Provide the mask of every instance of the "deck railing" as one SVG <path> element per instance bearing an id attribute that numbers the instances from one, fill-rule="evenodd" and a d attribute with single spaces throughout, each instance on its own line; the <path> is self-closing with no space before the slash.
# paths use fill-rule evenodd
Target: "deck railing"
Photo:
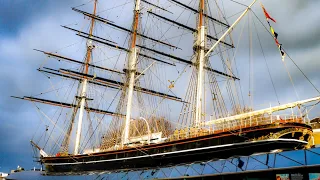
<path id="1" fill-rule="evenodd" d="M 229 131 L 238 129 L 242 128 L 246 128 L 256 126 L 271 124 L 276 123 L 288 123 L 290 122 L 303 123 L 304 121 L 302 117 L 295 115 L 285 115 L 283 116 L 277 116 L 257 117 L 253 117 L 245 119 L 218 123 L 206 128 L 209 129 L 210 133 L 212 131 L 214 132 L 219 131 Z"/>
<path id="2" fill-rule="evenodd" d="M 301 116 L 293 115 L 277 115 L 275 116 L 271 116 L 253 117 L 245 119 L 217 123 L 210 126 L 208 126 L 201 128 L 192 128 L 194 127 L 177 130 L 176 130 L 174 134 L 170 139 L 174 140 L 190 138 L 204 135 L 215 134 L 223 132 L 228 132 L 237 131 L 237 132 L 242 129 L 252 127 L 266 125 L 270 124 L 289 123 L 305 123 L 305 121 Z"/>

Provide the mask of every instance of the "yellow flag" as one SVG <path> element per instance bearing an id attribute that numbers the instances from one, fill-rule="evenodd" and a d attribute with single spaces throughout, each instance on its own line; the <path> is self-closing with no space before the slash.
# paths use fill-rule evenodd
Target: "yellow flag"
<path id="1" fill-rule="evenodd" d="M 272 26 L 270 26 L 270 30 L 273 35 L 275 36 L 275 32 Z"/>

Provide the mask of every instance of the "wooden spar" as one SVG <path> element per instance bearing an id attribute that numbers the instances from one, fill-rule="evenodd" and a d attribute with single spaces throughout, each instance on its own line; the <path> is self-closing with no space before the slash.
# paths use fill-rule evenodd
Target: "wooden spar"
<path id="1" fill-rule="evenodd" d="M 173 55 L 167 54 L 163 52 L 152 49 L 145 46 L 137 45 L 138 48 L 139 46 L 139 48 L 154 52 L 155 53 L 171 58 L 176 60 L 182 62 L 189 64 L 192 63 L 192 62 L 181 58 Z"/>
<path id="2" fill-rule="evenodd" d="M 35 49 L 33 50 L 38 51 L 43 53 L 49 56 L 51 56 L 64 60 L 72 62 L 79 64 L 85 65 L 85 63 L 77 60 L 66 57 L 56 54 L 48 52 L 43 51 L 41 50 Z M 116 73 L 120 74 L 124 74 L 123 72 L 107 68 L 99 66 L 94 65 L 89 63 L 88 65 L 91 67 L 100 69 Z"/>
<path id="3" fill-rule="evenodd" d="M 209 50 L 205 55 L 205 57 L 209 56 L 209 55 L 217 46 L 220 42 L 224 42 L 222 40 L 229 34 L 240 21 L 247 13 L 249 11 L 256 1 L 257 0 L 254 0 L 246 9 L 239 17 L 229 28 L 216 42 Z"/>
<path id="4" fill-rule="evenodd" d="M 112 23 L 114 22 L 107 19 L 101 17 L 87 12 L 74 8 L 71 9 L 82 14 L 89 17 L 97 20 L 102 21 L 106 23 Z"/>
<path id="5" fill-rule="evenodd" d="M 154 58 L 150 56 L 139 53 L 138 52 L 139 56 L 140 56 L 150 59 L 160 62 L 166 64 L 173 66 L 177 66 L 175 64 L 160 60 L 156 58 Z"/>
<path id="6" fill-rule="evenodd" d="M 76 104 L 72 104 L 68 103 L 55 101 L 44 99 L 39 98 L 31 97 L 26 96 L 22 97 L 11 96 L 11 97 L 19 99 L 24 100 L 35 102 L 57 106 L 67 108 L 74 108 L 78 106 Z M 126 115 L 116 113 L 109 111 L 94 108 L 86 107 L 85 108 L 86 110 L 90 112 L 101 114 L 104 114 L 112 116 L 124 117 Z"/>
<path id="7" fill-rule="evenodd" d="M 199 11 L 199 19 L 198 28 L 200 28 L 204 25 L 203 22 L 204 24 L 203 20 L 204 8 L 204 0 L 200 0 L 200 7 L 198 13 Z"/>
<path id="8" fill-rule="evenodd" d="M 198 10 L 193 8 L 178 1 L 174 0 L 168 0 L 171 1 L 183 7 L 192 11 L 196 13 L 200 13 Z M 230 27 L 229 25 L 218 20 L 210 16 L 205 13 L 203 13 L 203 17 L 204 16 L 211 20 L 215 21 L 215 22 L 224 26 L 228 28 Z"/>
<path id="9" fill-rule="evenodd" d="M 287 109 L 297 107 L 295 106 L 300 106 L 300 105 L 315 101 L 320 101 L 320 96 L 313 98 L 295 102 L 282 105 L 268 108 L 260 110 L 250 112 L 236 115 L 234 116 L 230 116 L 225 118 L 221 118 L 214 120 L 208 121 L 204 123 L 201 123 L 205 126 L 213 125 L 213 124 L 231 121 L 235 120 L 239 120 L 249 118 L 253 116 L 256 116 L 266 114 L 271 114 L 271 113 Z"/>
<path id="10" fill-rule="evenodd" d="M 98 36 L 92 35 L 90 36 L 90 34 L 87 33 L 79 30 L 75 29 L 65 26 L 61 26 L 61 27 L 77 32 L 78 34 L 82 34 L 89 35 L 90 38 L 91 37 L 92 37 L 106 41 L 112 43 L 117 44 L 117 43 L 112 41 Z"/>
<path id="11" fill-rule="evenodd" d="M 84 36 L 80 34 L 76 34 L 79 36 L 93 41 L 98 42 L 102 44 L 104 44 L 111 47 L 122 50 L 129 52 L 130 50 L 120 46 L 113 44 L 103 41 L 101 41 L 97 39 L 95 39 L 91 37 Z"/>
<path id="12" fill-rule="evenodd" d="M 148 13 L 152 15 L 167 21 L 169 22 L 177 25 L 193 32 L 196 32 L 196 29 L 193 28 L 185 25 L 181 23 L 175 21 L 159 15 L 151 11 L 147 11 Z"/>
<path id="13" fill-rule="evenodd" d="M 231 78 L 235 80 L 241 80 L 239 78 L 232 75 L 230 75 L 226 73 L 219 71 L 216 70 L 208 67 L 204 67 L 205 70 L 215 73 L 219 75 L 225 76 L 226 77 Z M 195 65 L 194 62 L 193 65 Z"/>
<path id="14" fill-rule="evenodd" d="M 90 39 L 96 42 L 98 42 L 102 44 L 106 45 L 110 47 L 112 47 L 116 49 L 122 50 L 128 52 L 130 52 L 130 50 L 126 48 L 112 44 L 105 42 L 95 39 L 91 38 L 81 35 L 77 35 L 79 34 L 76 35 L 83 37 L 84 38 Z M 137 54 L 140 56 L 142 56 L 147 58 L 150 59 L 166 64 L 173 66 L 177 66 L 176 65 L 165 61 L 159 60 L 161 59 L 154 58 L 144 54 L 140 53 Z"/>
<path id="15" fill-rule="evenodd" d="M 79 114 L 78 125 L 76 133 L 76 138 L 74 152 L 75 155 L 79 154 L 82 126 L 83 117 L 85 109 L 85 105 L 87 97 L 87 85 L 88 81 L 87 78 L 83 77 L 82 85 L 82 89 L 80 97 L 81 97 L 80 102 L 80 109 Z M 94 47 L 91 40 L 88 40 L 87 43 L 87 50 L 86 57 L 85 61 L 84 74 L 88 74 L 89 68 L 89 64 L 91 60 L 91 57 L 92 51 Z M 92 17 L 89 33 L 89 37 L 92 37 L 93 33 L 94 25 L 95 20 Z M 93 14 L 96 15 L 96 12 L 97 0 L 95 0 L 94 3 L 94 10 Z"/>
<path id="16" fill-rule="evenodd" d="M 187 26 L 183 24 L 167 18 L 159 15 L 150 11 L 146 11 L 150 14 L 155 16 L 159 18 L 167 21 L 171 23 L 175 24 L 188 30 L 193 32 L 197 32 L 197 29 L 195 29 L 191 27 Z M 232 48 L 234 48 L 234 45 L 227 43 L 223 41 L 219 41 L 220 42 L 223 44 Z M 218 38 L 213 37 L 209 35 L 206 35 L 208 39 L 212 39 L 213 40 L 218 41 L 218 40 Z"/>
<path id="17" fill-rule="evenodd" d="M 133 38 L 131 44 L 131 48 L 135 48 L 136 47 L 136 43 L 138 28 L 139 22 L 140 6 L 140 5 L 136 5 L 135 15 L 133 16 L 135 16 L 134 19 L 134 25 L 133 29 L 132 38 Z M 137 4 L 140 3 L 140 0 L 136 0 L 136 2 Z"/>
<path id="18" fill-rule="evenodd" d="M 81 81 L 82 79 L 81 77 L 73 76 L 71 76 L 63 74 L 52 72 L 44 70 L 38 69 L 38 71 L 54 75 L 63 77 L 75 80 Z M 89 81 L 92 85 L 93 84 L 106 87 L 109 88 L 118 89 L 120 88 L 116 87 L 100 83 L 97 82 L 89 79 Z M 59 72 L 58 70 L 54 70 L 50 69 L 53 71 L 55 71 Z M 48 69 L 50 68 L 46 68 L 44 69 Z"/>
<path id="19" fill-rule="evenodd" d="M 179 57 L 174 56 L 163 52 L 152 49 L 149 48 L 144 46 L 138 45 L 136 46 L 146 50 L 151 51 L 155 53 L 159 54 L 163 56 L 165 56 L 178 61 L 195 66 L 196 64 L 191 61 L 186 60 Z M 208 70 L 208 71 L 216 73 L 221 75 L 224 76 L 237 80 L 241 80 L 240 79 L 236 77 L 225 73 L 208 67 L 204 67 L 204 69 Z"/>
<path id="20" fill-rule="evenodd" d="M 88 70 L 89 66 L 88 64 L 90 63 L 91 59 L 92 50 L 93 48 L 90 41 L 88 42 L 90 42 L 88 46 L 87 44 L 87 52 L 86 63 L 84 73 L 87 74 L 88 74 Z M 93 32 L 95 20 L 92 17 L 91 22 L 91 24 L 89 33 L 89 37 L 93 37 Z M 94 7 L 94 11 L 93 15 L 96 15 L 96 10 L 97 0 L 95 0 Z"/>
<path id="21" fill-rule="evenodd" d="M 139 47 L 156 53 L 176 60 L 184 63 L 189 64 L 194 66 L 195 64 L 190 61 L 184 59 L 168 54 L 155 50 L 148 48 L 143 46 L 137 45 Z M 73 59 L 56 54 L 51 53 L 35 49 L 34 50 L 41 52 L 50 56 L 56 57 L 60 59 L 62 59 L 84 65 L 84 63 Z M 206 70 L 222 75 L 227 77 L 232 78 L 236 80 L 240 80 L 240 79 L 236 77 L 222 72 L 208 67 L 205 67 Z M 106 45 L 114 48 L 119 49 L 124 51 L 129 52 L 129 50 L 120 46 L 104 42 L 90 38 L 92 40 Z M 173 66 L 177 66 L 176 65 L 159 59 L 140 53 L 139 52 L 139 56 L 141 56 L 150 59 L 166 64 Z M 113 72 L 120 74 L 125 74 L 122 72 L 111 69 L 106 68 L 90 64 L 89 65 L 89 66 Z M 80 35 L 78 35 L 85 38 L 89 38 L 88 37 Z"/>
<path id="22" fill-rule="evenodd" d="M 130 33 L 133 33 L 132 30 L 126 28 L 118 25 L 106 19 L 102 18 L 98 16 L 95 16 L 92 14 L 73 8 L 74 11 L 80 12 L 85 15 L 108 25 L 116 28 Z M 153 41 L 164 45 L 169 47 L 177 49 L 182 49 L 180 48 L 175 46 L 160 40 L 152 38 L 138 32 L 137 31 L 137 35 L 146 39 L 152 40 Z"/>
<path id="23" fill-rule="evenodd" d="M 48 68 L 45 68 L 55 72 L 52 72 L 38 69 L 38 71 L 55 75 L 72 79 L 77 80 L 82 80 L 80 79 L 85 78 L 87 79 L 89 83 L 93 84 L 110 88 L 119 89 L 121 89 L 124 85 L 124 83 L 117 81 L 112 80 L 99 77 L 95 77 L 92 75 L 80 73 L 78 72 L 65 69 L 56 70 Z M 181 98 L 167 94 L 148 89 L 137 86 L 134 86 L 134 90 L 137 91 L 147 94 L 160 97 L 163 98 L 176 101 L 181 102 L 188 103 L 184 101 L 183 102 Z M 58 73 L 54 73 L 56 72 L 60 72 Z"/>

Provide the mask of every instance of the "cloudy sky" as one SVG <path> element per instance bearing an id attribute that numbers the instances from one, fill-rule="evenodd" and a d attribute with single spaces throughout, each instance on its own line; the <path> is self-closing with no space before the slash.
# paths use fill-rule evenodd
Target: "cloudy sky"
<path id="1" fill-rule="evenodd" d="M 37 126 L 39 119 L 33 106 L 29 103 L 10 98 L 11 95 L 18 96 L 30 95 L 43 89 L 47 84 L 42 84 L 44 77 L 36 71 L 44 59 L 40 54 L 31 50 L 35 48 L 53 51 L 78 41 L 78 37 L 72 36 L 69 32 L 59 26 L 77 22 L 79 15 L 71 10 L 72 7 L 88 2 L 88 0 L 62 0 L 50 1 L 28 0 L 0 0 L 0 68 L 0 95 L 0 172 L 7 172 L 19 165 L 28 169 L 37 166 L 32 159 L 32 150 L 29 141 L 32 137 Z M 320 1 L 316 0 L 263 0 L 264 5 L 272 16 L 277 19 L 277 23 L 274 27 L 279 35 L 279 39 L 288 53 L 316 86 L 320 89 L 319 75 L 320 59 L 320 28 L 318 7 L 320 7 Z M 265 47 L 266 56 L 272 59 L 270 66 L 273 73 L 275 85 L 282 103 L 296 100 L 290 84 L 282 66 L 278 65 L 272 65 L 272 62 L 281 61 L 272 40 L 267 41 L 268 35 L 262 37 Z M 288 62 L 288 67 L 294 80 L 300 98 L 309 98 L 318 95 L 317 93 L 296 68 Z M 263 81 L 255 81 L 255 88 L 261 93 L 256 95 L 257 103 L 261 104 L 269 102 L 265 99 L 275 98 L 267 95 L 271 88 L 266 88 Z M 107 10 L 115 5 L 101 1 L 100 11 Z M 260 6 L 256 4 L 253 9 L 262 20 L 264 19 Z M 238 0 L 245 4 L 250 4 L 249 0 Z M 242 6 L 237 6 L 238 11 L 243 10 Z M 313 116 L 320 115 L 315 112 Z M 107 16 L 111 14 L 100 14 Z M 260 29 L 263 34 L 263 28 Z"/>

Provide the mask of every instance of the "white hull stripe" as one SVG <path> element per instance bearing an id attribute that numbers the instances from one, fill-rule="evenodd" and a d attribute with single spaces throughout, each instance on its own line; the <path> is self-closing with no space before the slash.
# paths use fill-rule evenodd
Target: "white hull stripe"
<path id="1" fill-rule="evenodd" d="M 242 145 L 258 143 L 266 142 L 270 142 L 270 143 L 279 141 L 290 142 L 295 142 L 303 144 L 308 144 L 306 143 L 308 142 L 299 140 L 293 139 L 268 139 L 270 140 L 256 141 L 249 142 L 230 144 L 220 145 L 216 146 L 212 146 L 200 148 L 191 149 L 185 150 L 177 151 L 162 153 L 148 155 L 133 157 L 123 158 L 113 159 L 94 161 L 83 162 L 65 163 L 46 163 L 44 164 L 53 166 L 66 165 L 85 164 L 98 163 L 112 161 L 118 161 L 134 159 L 143 158 L 148 157 L 161 156 L 169 154 L 174 154 L 186 152 L 203 150 L 210 149 L 216 149 L 216 148 L 232 146 L 237 145 Z"/>

